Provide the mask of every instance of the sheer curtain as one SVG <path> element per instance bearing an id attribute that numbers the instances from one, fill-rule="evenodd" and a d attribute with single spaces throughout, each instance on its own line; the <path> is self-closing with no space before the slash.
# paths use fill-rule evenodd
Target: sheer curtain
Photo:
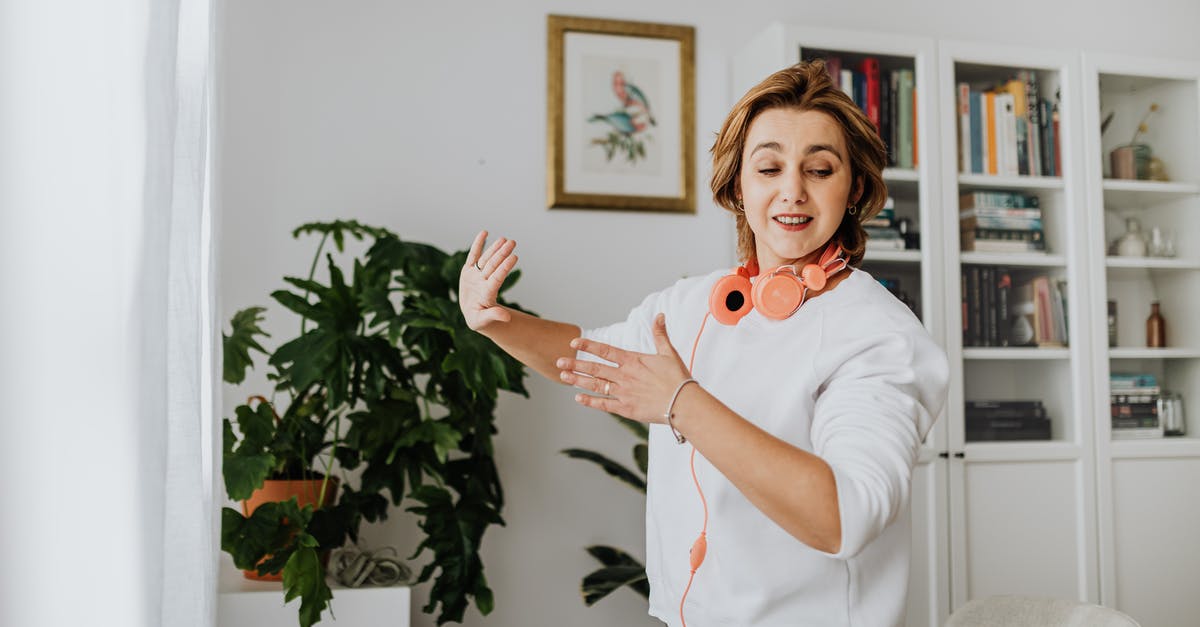
<path id="1" fill-rule="evenodd" d="M 212 0 L 0 0 L 0 482 L 0 625 L 136 625 L 196 626 L 214 624 L 218 536 L 217 435 L 213 414 L 219 382 L 212 232 L 215 225 L 209 197 Z"/>

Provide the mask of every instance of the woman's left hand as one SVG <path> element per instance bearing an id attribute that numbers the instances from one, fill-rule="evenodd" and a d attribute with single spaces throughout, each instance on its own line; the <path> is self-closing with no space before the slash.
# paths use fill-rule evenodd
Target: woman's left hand
<path id="1" fill-rule="evenodd" d="M 617 414 L 641 422 L 666 424 L 664 413 L 678 385 L 691 376 L 668 338 L 664 314 L 660 313 L 656 318 L 652 329 L 656 350 L 654 355 L 621 350 L 610 345 L 581 338 L 572 339 L 571 348 L 594 355 L 614 364 L 616 366 L 569 358 L 561 358 L 555 363 L 562 371 L 560 377 L 563 382 L 595 394 L 576 394 L 576 401 L 585 406 Z"/>

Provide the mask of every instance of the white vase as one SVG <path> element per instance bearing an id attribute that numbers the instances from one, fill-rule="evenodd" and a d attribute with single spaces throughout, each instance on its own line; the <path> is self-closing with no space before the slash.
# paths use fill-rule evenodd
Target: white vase
<path id="1" fill-rule="evenodd" d="M 1126 223 L 1127 232 L 1120 239 L 1117 244 L 1117 255 L 1121 256 L 1136 257 L 1143 257 L 1147 255 L 1147 242 L 1141 230 L 1140 222 L 1135 218 L 1127 218 Z"/>

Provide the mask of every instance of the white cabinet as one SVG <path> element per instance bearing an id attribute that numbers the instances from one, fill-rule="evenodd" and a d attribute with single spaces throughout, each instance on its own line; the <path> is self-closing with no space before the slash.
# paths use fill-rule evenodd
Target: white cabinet
<path id="1" fill-rule="evenodd" d="M 1200 580 L 1200 373 L 1200 169 L 1200 63 L 1097 55 L 1083 52 L 915 38 L 774 24 L 735 56 L 732 101 L 771 72 L 811 56 L 835 55 L 852 66 L 874 56 L 884 68 L 908 67 L 915 75 L 917 142 L 920 148 L 916 168 L 888 170 L 887 177 L 899 214 L 912 218 L 921 230 L 921 250 L 890 253 L 869 250 L 863 266 L 873 274 L 892 273 L 915 288 L 922 320 L 947 351 L 952 373 L 947 408 L 927 442 L 913 480 L 913 542 L 908 625 L 941 625 L 952 610 L 973 599 L 1000 594 L 1048 595 L 1104 604 L 1125 611 L 1148 627 L 1179 624 L 1180 617 L 1200 617 L 1200 599 L 1191 583 Z M 1034 83 L 1044 99 L 1057 101 L 1057 159 L 1052 172 L 1023 167 L 1016 172 L 976 173 L 963 164 L 959 87 L 988 91 L 1015 76 Z M 1064 337 L 1060 345 L 1001 346 L 964 336 L 966 276 L 985 267 L 999 267 L 1015 281 L 1044 277 L 1062 292 Z M 976 252 L 960 234 L 960 196 L 980 190 L 1038 197 L 1044 252 Z M 1182 395 L 1187 436 L 1113 441 L 1110 419 L 1110 373 L 1153 373 L 1165 389 Z M 968 401 L 1038 399 L 1049 419 L 1049 435 L 1038 440 L 968 441 L 966 410 Z M 1130 140 L 1152 103 L 1157 106 L 1140 138 L 1165 165 L 1170 181 L 1120 180 L 1111 177 L 1109 152 Z M 1106 254 L 1131 217 L 1173 239 L 1174 257 L 1119 257 Z M 1146 348 L 1145 323 L 1152 300 L 1160 302 L 1167 325 L 1167 347 Z M 1108 346 L 1108 300 L 1117 301 L 1117 345 Z M 1113 118 L 1104 134 L 1100 126 L 1111 111 Z"/>
<path id="2" fill-rule="evenodd" d="M 1089 148 L 1087 156 L 1087 210 L 1091 217 L 1088 258 L 1092 273 L 1089 317 L 1103 321 L 1110 300 L 1115 301 L 1117 312 L 1116 346 L 1109 348 L 1107 326 L 1097 325 L 1090 340 L 1098 348 L 1091 387 L 1098 410 L 1096 434 L 1101 600 L 1139 619 L 1146 626 L 1183 624 L 1200 616 L 1200 599 L 1193 582 L 1200 580 L 1200 542 L 1195 535 L 1200 518 L 1200 347 L 1200 327 L 1196 323 L 1200 309 L 1200 63 L 1084 53 L 1085 124 Z M 1114 441 L 1109 418 L 1109 375 L 1115 373 L 1146 373 L 1155 375 L 1162 389 L 1182 394 L 1187 436 Z M 1170 181 L 1112 179 L 1109 154 L 1114 147 L 1129 143 L 1152 104 L 1157 106 L 1139 137 L 1165 165 Z M 1155 227 L 1174 240 L 1175 256 L 1124 257 L 1107 255 L 1108 244 L 1124 233 L 1127 218 L 1137 219 L 1148 231 Z M 1147 348 L 1145 325 L 1152 301 L 1160 301 L 1167 324 L 1166 348 Z M 1112 113 L 1108 129 L 1100 133 L 1101 122 Z"/>
<path id="3" fill-rule="evenodd" d="M 1071 304 L 1087 302 L 1086 213 L 1080 210 L 1084 189 L 1079 59 L 1077 53 L 958 42 L 938 42 L 940 83 L 938 93 L 942 114 L 939 125 L 945 265 L 947 330 L 945 345 L 952 367 L 947 417 L 951 463 L 949 467 L 951 610 L 973 599 L 1002 594 L 1048 595 L 1094 602 L 1098 600 L 1092 395 L 1087 392 L 1092 378 L 1087 309 Z M 959 85 L 984 92 L 1022 75 L 1045 98 L 1058 94 L 1059 155 L 1054 177 L 1029 167 L 1035 174 L 965 174 L 960 163 Z M 1067 342 L 1062 347 L 964 346 L 964 304 L 974 297 L 963 292 L 964 276 L 990 268 L 1003 268 L 1016 287 L 1042 277 L 1060 285 L 1066 301 Z M 959 207 L 961 195 L 978 191 L 1024 194 L 1039 199 L 1045 250 L 1025 252 L 961 252 Z M 1050 423 L 1049 440 L 967 441 L 967 402 L 1041 400 Z"/>

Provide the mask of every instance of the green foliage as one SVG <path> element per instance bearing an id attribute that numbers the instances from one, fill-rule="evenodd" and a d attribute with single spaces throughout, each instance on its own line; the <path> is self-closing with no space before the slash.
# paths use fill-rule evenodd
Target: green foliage
<path id="1" fill-rule="evenodd" d="M 644 565 L 625 552 L 609 546 L 595 545 L 587 548 L 587 552 L 605 566 L 589 574 L 582 580 L 581 591 L 585 604 L 590 607 L 597 601 L 623 586 L 628 586 L 647 599 L 649 595 L 649 585 Z"/>
<path id="2" fill-rule="evenodd" d="M 307 278 L 283 277 L 289 287 L 271 292 L 274 302 L 301 317 L 299 332 L 270 352 L 258 343 L 265 307 L 249 307 L 232 316 L 232 332 L 224 337 L 226 383 L 241 383 L 254 364 L 251 352 L 264 354 L 276 395 L 285 394 L 286 406 L 257 396 L 235 409 L 235 421 L 223 420 L 224 479 L 230 499 L 244 500 L 267 479 L 307 479 L 327 477 L 334 464 L 346 470 L 362 470 L 357 488 L 343 477 L 337 502 L 326 509 L 299 508 L 294 501 L 262 504 L 249 518 L 228 507 L 222 511 L 222 547 L 240 568 L 282 574 L 286 601 L 300 597 L 299 624 L 306 627 L 319 621 L 332 596 L 319 555 L 357 539 L 360 523 L 385 521 L 391 508 L 410 498 L 425 536 L 413 558 L 428 551 L 433 555 L 418 581 L 434 580 L 427 613 L 439 612 L 436 623 L 459 622 L 472 599 L 481 613 L 490 613 L 494 603 L 478 554 L 484 533 L 491 524 L 502 524 L 503 493 L 493 458 L 494 413 L 499 390 L 526 395 L 523 366 L 465 325 L 457 301 L 457 281 L 467 251 L 449 254 L 426 244 L 405 242 L 389 231 L 349 221 L 303 224 L 292 235 L 321 235 Z M 321 255 L 328 240 L 341 252 L 348 237 L 371 242 L 346 273 L 331 254 Z M 327 284 L 313 279 L 322 258 L 328 271 Z M 502 294 L 518 279 L 515 271 L 504 284 Z"/>
<path id="3" fill-rule="evenodd" d="M 590 606 L 619 588 L 627 586 L 645 598 L 649 599 L 649 586 L 644 565 L 626 552 L 609 546 L 596 545 L 587 547 L 586 551 L 604 566 L 586 575 L 581 584 L 581 592 L 585 605 Z M 609 414 L 639 439 L 632 449 L 632 456 L 640 472 L 636 472 L 604 455 L 589 450 L 573 448 L 560 451 L 568 457 L 590 461 L 615 478 L 645 494 L 649 428 L 646 424 L 616 415 Z"/>

